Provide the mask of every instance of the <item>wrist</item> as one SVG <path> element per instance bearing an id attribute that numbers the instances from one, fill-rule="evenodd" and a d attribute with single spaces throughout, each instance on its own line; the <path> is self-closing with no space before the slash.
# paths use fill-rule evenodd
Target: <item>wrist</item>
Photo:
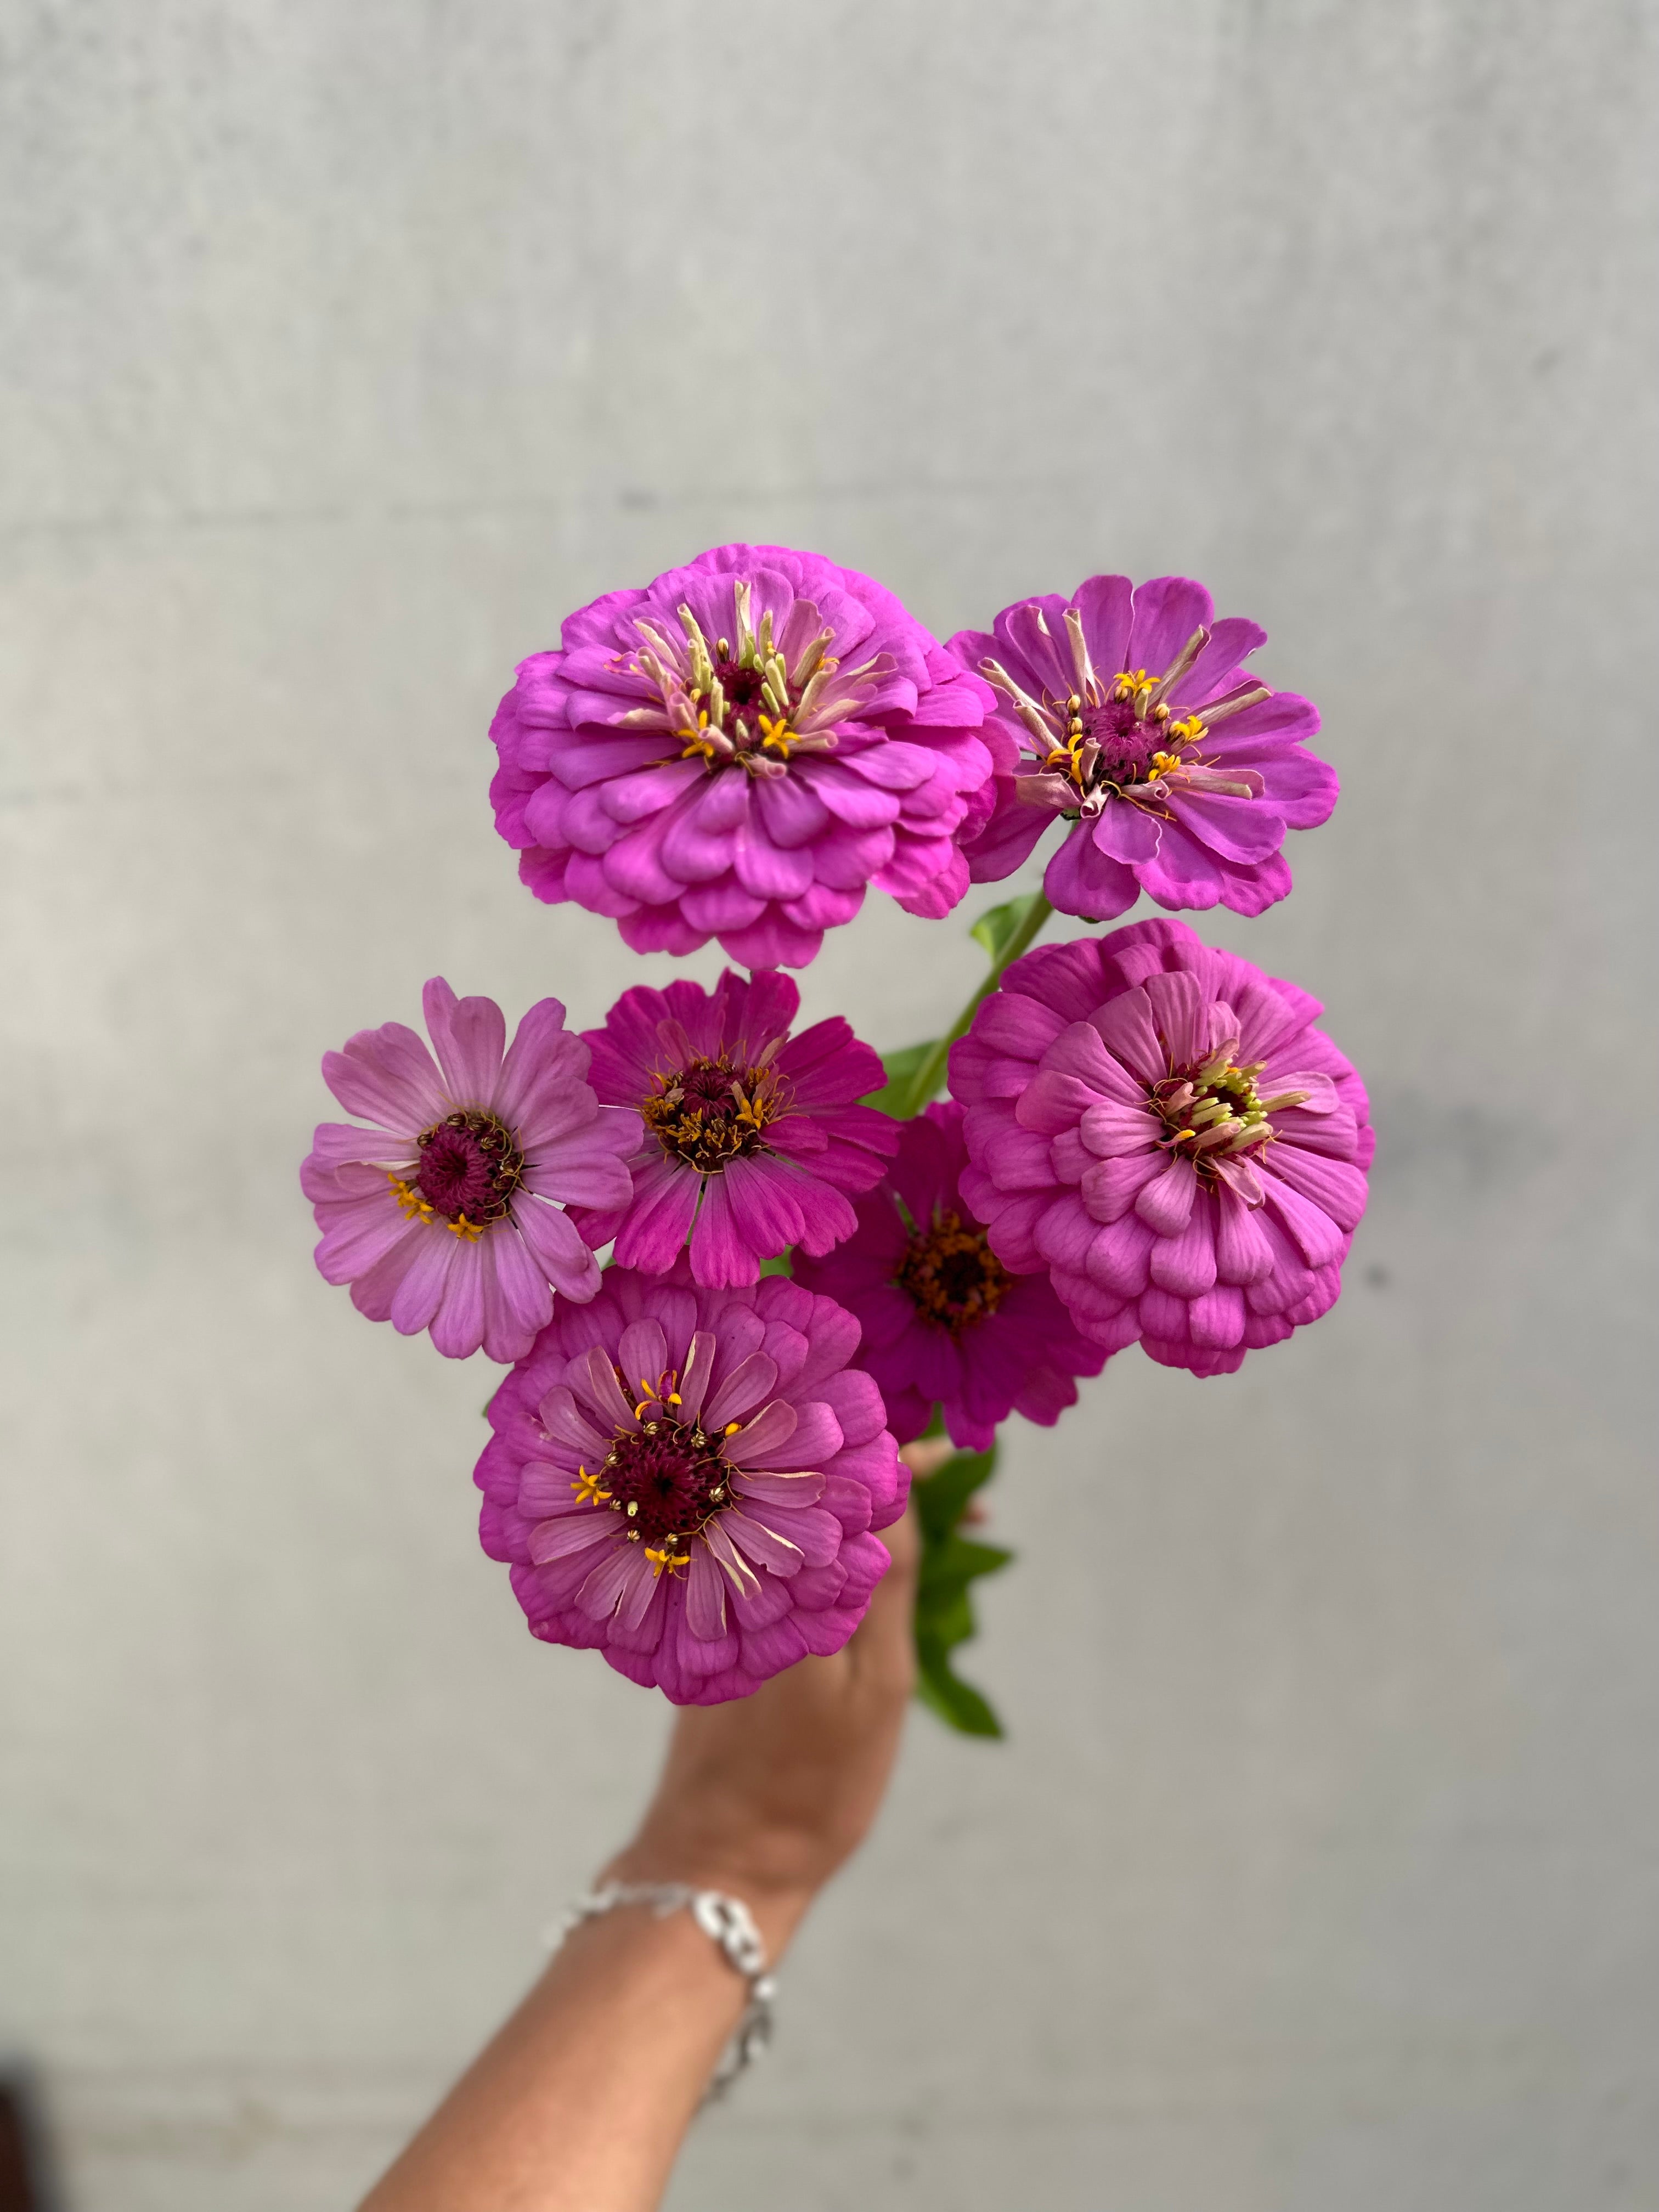
<path id="1" fill-rule="evenodd" d="M 631 1841 L 602 1869 L 599 1881 L 635 1884 L 672 1882 L 714 1890 L 738 1899 L 748 1907 L 760 1932 L 770 1966 L 776 1964 L 816 1895 L 818 1884 L 781 1863 L 768 1864 L 766 1853 L 715 1851 L 690 1839 L 645 1832 Z"/>

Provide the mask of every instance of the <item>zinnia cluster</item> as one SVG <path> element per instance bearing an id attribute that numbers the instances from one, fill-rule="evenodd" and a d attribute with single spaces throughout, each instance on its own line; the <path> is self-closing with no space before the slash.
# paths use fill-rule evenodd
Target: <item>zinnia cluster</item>
<path id="1" fill-rule="evenodd" d="M 557 999 L 532 1005 L 511 1041 L 497 1004 L 426 984 L 427 1040 L 396 1021 L 355 1034 L 322 1066 L 349 1121 L 319 1125 L 301 1175 L 319 1232 L 316 1265 L 364 1313 L 459 1359 L 480 1351 L 511 1370 L 489 1403 L 480 1533 L 539 1639 L 584 1647 L 680 1704 L 742 1697 L 793 1662 L 845 1645 L 888 1561 L 878 1534 L 904 1509 L 908 1478 L 897 1449 L 935 1429 L 982 1453 L 1012 1413 L 1051 1425 L 1112 1354 L 1138 1341 L 1156 1361 L 1216 1376 L 1321 1316 L 1337 1297 L 1374 1147 L 1364 1088 L 1305 994 L 1161 919 L 1020 954 L 1053 909 L 1103 922 L 1136 901 L 1255 915 L 1291 890 L 1284 838 L 1330 814 L 1337 778 L 1308 748 L 1317 710 L 1246 672 L 1266 634 L 1187 579 L 1094 575 L 1071 596 L 1024 599 L 945 647 L 880 584 L 812 553 L 732 544 L 570 614 L 556 649 L 525 659 L 495 717 L 495 821 L 534 896 L 612 918 L 634 951 L 687 955 L 716 939 L 733 963 L 709 988 L 684 979 L 625 989 L 599 1026 L 573 1035 Z M 926 919 L 1019 866 L 1058 820 L 1044 892 L 982 918 L 994 972 L 969 1014 L 888 1065 L 838 1015 L 801 1028 L 792 980 L 875 886 Z M 1005 1555 L 958 1542 L 921 1576 L 917 1650 L 929 1696 L 964 1728 L 996 1724 L 942 1656 L 966 1632 L 965 1580 Z M 953 1518 L 985 1465 L 968 1462 L 931 1496 Z"/>

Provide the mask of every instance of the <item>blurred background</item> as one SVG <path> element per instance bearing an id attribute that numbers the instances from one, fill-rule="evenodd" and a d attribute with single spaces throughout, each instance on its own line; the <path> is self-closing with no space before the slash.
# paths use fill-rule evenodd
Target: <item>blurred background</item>
<path id="1" fill-rule="evenodd" d="M 295 1170 L 327 1101 L 317 1060 L 356 1027 L 415 1015 L 429 974 L 521 1008 L 551 990 L 588 1024 L 643 970 L 605 922 L 523 892 L 485 804 L 495 700 L 568 608 L 732 537 L 799 543 L 880 576 L 941 635 L 1099 569 L 1191 572 L 1269 629 L 1266 680 L 1316 697 L 1346 794 L 1328 828 L 1291 842 L 1296 896 L 1257 922 L 1197 926 L 1314 992 L 1371 1085 L 1381 1137 L 1372 1205 L 1332 1316 L 1206 1383 L 1121 1355 L 1054 1433 L 1012 1424 L 992 1510 L 1018 1565 L 981 1589 L 982 1636 L 961 1656 L 1009 1725 L 1003 1747 L 951 1738 L 919 1710 L 888 1814 L 791 1960 L 775 2056 L 694 2139 L 672 2201 L 678 2211 L 1620 2212 L 1659 2203 L 1659 1525 L 1653 1457 L 1650 882 L 1656 8 L 1648 0 L 823 0 L 815 7 L 702 0 L 3 2 L 3 394 L 4 1522 L 0 1534 L 0 2056 L 33 2067 L 68 2212 L 319 2212 L 349 2203 L 538 1965 L 538 1930 L 633 1820 L 669 1716 L 591 1656 L 538 1647 L 476 1536 L 471 1469 L 495 1372 L 367 1324 L 317 1278 Z M 843 1010 L 881 1048 L 929 1035 L 981 972 L 964 926 L 997 892 L 931 926 L 875 896 L 801 981 L 811 1016 Z"/>

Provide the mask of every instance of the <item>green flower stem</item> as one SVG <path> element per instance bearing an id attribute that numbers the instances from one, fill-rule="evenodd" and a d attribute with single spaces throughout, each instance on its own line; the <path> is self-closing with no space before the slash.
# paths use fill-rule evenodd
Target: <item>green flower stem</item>
<path id="1" fill-rule="evenodd" d="M 987 975 L 967 1003 L 947 1034 L 933 1046 L 913 1077 L 899 1120 L 913 1118 L 934 1097 L 945 1079 L 951 1045 L 966 1033 L 981 1003 L 996 988 L 1004 969 L 1026 951 L 1054 910 L 1041 891 L 1034 896 L 1030 908 L 990 968 Z"/>

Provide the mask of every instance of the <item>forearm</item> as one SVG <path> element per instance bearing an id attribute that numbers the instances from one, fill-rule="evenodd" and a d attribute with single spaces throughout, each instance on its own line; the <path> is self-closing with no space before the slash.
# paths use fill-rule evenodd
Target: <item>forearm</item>
<path id="1" fill-rule="evenodd" d="M 575 1929 L 517 2010 L 364 2203 L 362 2212 L 653 2212 L 693 2113 L 745 2004 L 745 1984 L 684 1909 L 659 1917 L 647 1907 L 623 1906 Z M 780 1894 L 752 1900 L 769 1957 L 775 1960 L 807 1900 Z M 623 1860 L 607 1872 L 619 1879 L 661 1879 Z"/>
<path id="2" fill-rule="evenodd" d="M 363 2203 L 361 2212 L 654 2212 L 686 2129 L 748 1999 L 744 1979 L 684 1908 L 659 1919 L 647 1905 L 626 1905 L 586 1922 L 570 1936 L 531 1994 Z M 635 1837 L 599 1877 L 628 1884 L 690 1884 L 739 1898 L 754 1917 L 769 1965 L 779 1960 L 810 1902 L 866 1833 L 886 1786 L 913 1681 L 910 1616 L 918 1545 L 908 1520 L 888 1533 L 896 1565 L 877 1587 L 866 1620 L 842 1653 L 800 1661 L 744 1699 L 680 1712 L 657 1793 Z"/>

